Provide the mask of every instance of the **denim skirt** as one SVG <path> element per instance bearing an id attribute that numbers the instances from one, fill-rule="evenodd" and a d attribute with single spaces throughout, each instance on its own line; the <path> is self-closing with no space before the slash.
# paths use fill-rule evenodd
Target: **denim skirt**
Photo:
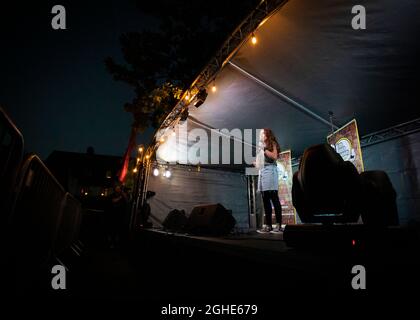
<path id="1" fill-rule="evenodd" d="M 274 164 L 267 165 L 267 163 L 263 168 L 259 170 L 258 185 L 258 191 L 278 190 L 279 185 L 278 178 L 278 173 L 277 166 Z"/>

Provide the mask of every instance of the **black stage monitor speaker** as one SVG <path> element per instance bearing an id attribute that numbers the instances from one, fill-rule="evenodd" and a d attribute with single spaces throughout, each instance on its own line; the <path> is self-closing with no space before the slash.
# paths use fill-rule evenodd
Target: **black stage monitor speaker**
<path id="1" fill-rule="evenodd" d="M 186 228 L 186 231 L 192 234 L 201 235 L 225 235 L 231 232 L 236 222 L 232 214 L 231 210 L 228 210 L 218 203 L 216 204 L 212 204 L 195 206 L 190 214 Z"/>
<path id="2" fill-rule="evenodd" d="M 363 183 L 364 203 L 364 209 L 362 213 L 362 220 L 364 224 L 371 226 L 394 226 L 399 225 L 399 221 L 396 200 L 396 192 L 387 174 L 383 171 L 366 171 L 361 173 Z"/>
<path id="3" fill-rule="evenodd" d="M 187 223 L 188 219 L 187 218 L 184 210 L 179 210 L 175 209 L 170 212 L 169 213 L 165 219 L 162 224 L 165 230 L 171 231 L 174 232 L 183 232 Z"/>

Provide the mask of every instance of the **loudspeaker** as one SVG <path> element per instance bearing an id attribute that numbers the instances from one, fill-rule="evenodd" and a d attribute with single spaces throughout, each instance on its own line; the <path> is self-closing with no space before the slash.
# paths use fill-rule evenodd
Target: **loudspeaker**
<path id="1" fill-rule="evenodd" d="M 350 161 L 344 161 L 340 155 L 328 144 L 320 144 L 306 148 L 299 165 L 299 170 L 295 172 L 293 176 L 292 195 L 293 204 L 296 209 L 300 219 L 304 223 L 327 223 L 325 224 L 338 223 L 357 222 L 360 215 L 359 201 L 361 186 L 361 180 L 355 167 Z"/>
<path id="2" fill-rule="evenodd" d="M 170 212 L 169 213 L 165 219 L 162 224 L 165 230 L 171 231 L 174 232 L 183 232 L 186 225 L 188 220 L 187 218 L 184 210 L 179 210 L 175 209 Z"/>
<path id="3" fill-rule="evenodd" d="M 218 203 L 216 204 L 212 204 L 195 206 L 192 211 L 188 219 L 188 222 L 186 227 L 186 231 L 192 234 L 199 235 L 225 235 L 231 232 L 236 222 L 232 214 L 231 210 L 228 210 Z"/>
<path id="4" fill-rule="evenodd" d="M 399 221 L 396 200 L 396 192 L 387 174 L 383 171 L 366 171 L 361 173 L 363 183 L 364 199 L 364 208 L 362 214 L 362 219 L 363 223 L 369 226 L 394 226 L 399 225 Z"/>

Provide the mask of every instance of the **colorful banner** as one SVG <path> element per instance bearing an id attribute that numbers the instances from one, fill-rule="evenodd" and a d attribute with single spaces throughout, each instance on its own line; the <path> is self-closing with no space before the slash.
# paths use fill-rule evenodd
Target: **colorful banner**
<path id="1" fill-rule="evenodd" d="M 292 201 L 292 187 L 293 179 L 291 160 L 291 150 L 286 150 L 288 151 L 281 152 L 277 161 L 277 165 L 279 181 L 279 195 L 280 201 L 282 208 L 282 224 L 295 224 L 296 222 L 295 210 Z"/>
<path id="2" fill-rule="evenodd" d="M 341 156 L 345 161 L 350 161 L 354 164 L 358 171 L 360 173 L 364 171 L 364 167 L 363 162 L 359 136 L 358 132 L 357 123 L 355 119 L 353 120 L 327 137 L 327 141 Z"/>

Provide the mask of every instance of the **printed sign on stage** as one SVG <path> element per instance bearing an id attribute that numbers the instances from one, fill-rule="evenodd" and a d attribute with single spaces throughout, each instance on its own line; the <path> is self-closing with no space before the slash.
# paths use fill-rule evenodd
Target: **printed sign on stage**
<path id="1" fill-rule="evenodd" d="M 291 162 L 291 150 L 286 150 L 288 151 L 281 152 L 277 161 L 277 165 L 279 180 L 279 196 L 282 208 L 282 224 L 296 224 L 295 211 L 292 201 L 292 178 L 293 178 Z"/>
<path id="2" fill-rule="evenodd" d="M 354 119 L 345 125 L 341 128 L 337 130 L 332 134 L 327 137 L 327 141 L 341 156 L 345 161 L 350 161 L 354 164 L 358 171 L 360 173 L 364 171 L 364 168 L 360 143 L 357 125 L 356 119 Z"/>

